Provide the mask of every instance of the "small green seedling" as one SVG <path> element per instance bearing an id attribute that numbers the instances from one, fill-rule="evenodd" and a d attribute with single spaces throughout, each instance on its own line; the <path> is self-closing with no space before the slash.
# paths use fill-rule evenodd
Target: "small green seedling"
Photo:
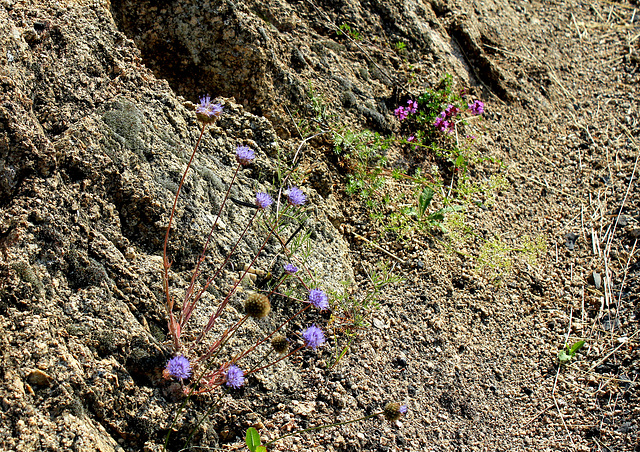
<path id="1" fill-rule="evenodd" d="M 419 197 L 418 202 L 418 214 L 419 218 L 422 218 L 432 200 L 434 195 L 434 190 L 429 187 L 425 187 L 422 193 Z"/>
<path id="2" fill-rule="evenodd" d="M 265 446 L 261 445 L 261 439 L 258 431 L 254 427 L 250 427 L 247 431 L 246 436 L 246 443 L 250 451 L 251 452 L 268 452 Z"/>
<path id="3" fill-rule="evenodd" d="M 406 49 L 407 48 L 407 44 L 401 41 L 397 42 L 394 45 L 395 50 L 399 53 L 403 53 Z"/>
<path id="4" fill-rule="evenodd" d="M 558 353 L 558 360 L 561 364 L 565 364 L 569 362 L 584 345 L 586 341 L 582 340 L 575 343 L 570 348 L 567 346 Z"/>

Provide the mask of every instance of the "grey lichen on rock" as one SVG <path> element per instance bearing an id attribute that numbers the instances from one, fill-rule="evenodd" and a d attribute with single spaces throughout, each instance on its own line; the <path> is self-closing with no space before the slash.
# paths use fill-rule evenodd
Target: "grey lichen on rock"
<path id="1" fill-rule="evenodd" d="M 143 120 L 142 113 L 131 102 L 123 101 L 115 103 L 112 109 L 105 112 L 102 116 L 103 120 L 113 133 L 112 137 L 122 145 L 126 147 L 142 158 L 145 147 L 139 135 L 142 128 Z M 113 158 L 117 152 L 114 148 L 110 154 Z"/>

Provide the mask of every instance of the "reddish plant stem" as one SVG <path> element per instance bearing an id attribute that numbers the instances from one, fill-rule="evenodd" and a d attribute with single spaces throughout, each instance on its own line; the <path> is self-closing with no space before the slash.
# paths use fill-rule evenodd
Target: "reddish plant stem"
<path id="1" fill-rule="evenodd" d="M 181 318 L 181 328 L 185 325 L 192 313 L 193 309 L 195 309 L 195 302 L 189 305 L 189 300 L 193 293 L 196 278 L 199 276 L 199 269 L 206 256 L 206 252 L 214 230 L 220 217 L 229 195 L 232 186 L 238 173 L 239 169 L 242 165 L 238 164 L 220 207 L 213 225 L 211 228 L 197 264 L 194 270 L 189 287 L 188 288 L 183 301 L 183 308 Z"/>
<path id="2" fill-rule="evenodd" d="M 234 285 L 220 305 L 214 314 L 213 313 L 204 329 L 193 343 L 192 348 L 196 345 L 199 344 L 206 335 L 213 327 L 216 321 L 228 303 L 231 297 L 235 292 L 238 286 L 251 268 L 266 245 L 277 226 L 277 219 L 276 224 L 272 227 L 260 248 L 238 281 Z M 210 279 L 204 289 L 199 292 L 202 293 L 208 285 L 211 279 Z"/>
<path id="3" fill-rule="evenodd" d="M 235 324 L 227 329 L 222 335 L 209 349 L 204 355 L 200 357 L 197 361 L 202 361 L 209 358 L 212 355 L 216 348 L 220 348 L 221 349 L 231 335 L 235 334 L 238 328 L 246 321 L 249 316 L 245 315 L 244 317 Z"/>
<path id="4" fill-rule="evenodd" d="M 167 229 L 165 235 L 163 250 L 163 284 L 167 302 L 167 308 L 169 319 L 169 328 L 174 340 L 174 346 L 177 351 L 180 347 L 179 340 L 180 328 L 175 325 L 178 325 L 173 316 L 173 301 L 170 296 L 168 271 L 171 265 L 168 260 L 167 251 L 167 246 L 172 222 L 174 217 L 179 196 L 185 180 L 188 171 L 191 165 L 204 133 L 206 125 L 203 123 L 197 142 L 191 154 L 190 158 L 180 181 L 174 200 Z"/>
<path id="5" fill-rule="evenodd" d="M 228 254 L 225 260 L 213 276 L 209 277 L 206 282 L 202 289 L 199 290 L 194 299 L 192 303 L 184 309 L 184 315 L 181 324 L 182 328 L 184 326 L 191 316 L 196 304 L 199 300 L 204 292 L 215 278 L 218 277 L 223 268 L 227 264 L 240 242 L 255 219 L 258 213 L 258 209 L 256 211 L 239 237 L 231 251 Z"/>
<path id="6" fill-rule="evenodd" d="M 286 276 L 281 278 L 277 285 L 266 295 L 269 298 L 282 283 L 288 278 L 285 277 L 290 275 L 286 274 Z"/>
<path id="7" fill-rule="evenodd" d="M 296 299 L 280 293 L 276 292 L 276 290 L 284 281 L 284 279 L 276 285 L 268 294 L 267 296 L 269 297 L 274 294 L 284 296 L 282 297 L 293 299 L 297 301 L 305 302 L 302 300 Z M 308 292 L 310 290 L 306 283 L 297 275 L 295 275 L 295 277 L 304 287 Z"/>
<path id="8" fill-rule="evenodd" d="M 275 330 L 262 340 L 257 343 L 249 349 L 238 356 L 232 360 L 233 364 L 237 362 L 253 351 L 254 349 L 268 340 L 279 331 L 286 325 L 294 318 L 299 315 L 312 305 L 308 304 L 284 322 Z"/>
<path id="9" fill-rule="evenodd" d="M 260 367 L 256 369 L 253 369 L 249 371 L 245 374 L 245 376 L 255 372 L 259 371 L 276 364 L 286 358 L 305 347 L 305 345 L 303 345 L 292 351 L 286 355 L 283 356 L 277 360 L 273 362 Z"/>

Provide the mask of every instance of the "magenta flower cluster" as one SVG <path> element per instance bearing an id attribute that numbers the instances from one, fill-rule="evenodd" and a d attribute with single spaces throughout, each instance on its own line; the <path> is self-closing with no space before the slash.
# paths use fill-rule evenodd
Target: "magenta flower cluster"
<path id="1" fill-rule="evenodd" d="M 474 115 L 479 115 L 483 113 L 484 113 L 484 106 L 485 106 L 483 102 L 479 100 L 477 100 L 472 103 L 467 105 L 470 112 Z"/>
<path id="2" fill-rule="evenodd" d="M 460 109 L 456 106 L 449 104 L 440 114 L 436 119 L 433 125 L 436 129 L 442 132 L 448 133 L 452 132 L 455 126 L 455 118 L 461 113 Z M 474 115 L 481 115 L 484 111 L 484 102 L 477 100 L 467 105 L 470 113 Z"/>
<path id="3" fill-rule="evenodd" d="M 438 130 L 442 132 L 448 133 L 452 131 L 454 127 L 455 123 L 451 121 L 445 119 L 446 117 L 443 111 L 441 114 L 436 120 L 433 125 Z"/>
<path id="4" fill-rule="evenodd" d="M 460 110 L 459 108 L 451 104 L 447 106 L 447 107 L 444 111 L 446 117 L 449 118 L 453 118 L 459 114 Z"/>
<path id="5" fill-rule="evenodd" d="M 433 124 L 436 129 L 442 132 L 449 133 L 454 130 L 455 124 L 455 118 L 460 112 L 459 108 L 450 104 L 442 111 Z"/>
<path id="6" fill-rule="evenodd" d="M 418 106 L 417 101 L 409 100 L 407 101 L 408 107 L 400 106 L 394 110 L 394 113 L 398 118 L 401 121 L 407 118 L 410 114 L 414 114 L 418 111 Z"/>

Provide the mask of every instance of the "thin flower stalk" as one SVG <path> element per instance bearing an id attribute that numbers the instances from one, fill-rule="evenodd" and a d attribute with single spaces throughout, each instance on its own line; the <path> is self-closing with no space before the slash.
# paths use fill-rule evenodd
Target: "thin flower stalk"
<path id="1" fill-rule="evenodd" d="M 187 449 L 196 432 L 198 428 L 211 413 L 215 409 L 218 407 L 222 400 L 222 397 L 229 392 L 230 388 L 225 388 L 223 392 L 219 393 L 218 397 L 200 419 L 188 437 L 182 449 Z"/>
<path id="2" fill-rule="evenodd" d="M 188 391 L 184 400 L 178 409 L 170 426 L 169 427 L 168 431 L 163 448 L 163 452 L 167 450 L 170 437 L 173 428 L 177 421 L 182 411 L 184 410 L 192 395 L 197 395 L 198 394 L 195 389 L 204 376 L 207 370 L 211 367 L 212 363 L 209 363 L 205 369 L 191 386 Z M 228 391 L 226 390 L 220 394 L 218 398 L 214 403 L 212 407 L 213 409 L 218 404 L 221 399 Z M 200 425 L 200 421 L 196 427 Z M 209 410 L 207 414 L 211 411 Z"/>
<path id="3" fill-rule="evenodd" d="M 263 339 L 255 344 L 247 350 L 234 358 L 233 358 L 232 362 L 237 362 L 246 356 L 259 346 L 270 339 L 292 320 L 299 315 L 309 308 L 312 304 L 308 304 L 302 308 L 297 312 L 290 317 L 277 328 L 267 336 Z M 277 295 L 282 295 L 281 293 Z"/>
<path id="4" fill-rule="evenodd" d="M 192 152 L 179 184 L 174 200 L 165 236 L 163 250 L 163 285 L 166 297 L 169 320 L 169 329 L 174 341 L 174 346 L 178 351 L 179 347 L 180 328 L 175 320 L 173 313 L 173 302 L 169 290 L 169 278 L 168 273 L 170 265 L 167 254 L 167 249 L 169 236 L 172 223 L 175 213 L 179 196 L 189 169 L 193 161 L 196 152 L 202 139 L 207 124 L 203 124 L 197 142 Z"/>
<path id="5" fill-rule="evenodd" d="M 189 301 L 194 292 L 195 282 L 200 273 L 199 272 L 200 267 L 206 256 L 206 252 L 213 233 L 218 222 L 229 195 L 231 188 L 234 183 L 240 168 L 242 165 L 238 164 L 232 178 L 219 209 L 218 213 L 207 237 L 207 239 L 195 268 L 188 288 L 183 301 L 183 310 L 180 323 L 182 328 L 186 324 L 192 313 L 195 308 L 195 301 L 189 305 Z M 216 276 L 228 260 L 228 258 L 217 273 L 216 271 Z"/>
<path id="6" fill-rule="evenodd" d="M 277 359 L 277 360 L 260 367 L 252 369 L 245 374 L 248 375 L 257 372 L 264 369 L 274 365 L 288 357 L 292 355 L 300 350 L 306 346 L 302 345 L 287 354 Z"/>
<path id="7" fill-rule="evenodd" d="M 382 415 L 389 421 L 393 421 L 398 419 L 407 412 L 407 406 L 396 403 L 388 403 L 384 410 L 359 418 L 341 422 L 329 424 L 324 424 L 319 426 L 302 429 L 283 435 L 265 443 L 265 447 L 275 442 L 285 438 L 307 432 L 326 428 L 335 427 L 346 425 L 353 423 L 367 420 L 377 416 Z"/>
<path id="8" fill-rule="evenodd" d="M 206 326 L 194 342 L 194 346 L 200 343 L 213 327 L 216 321 L 223 311 L 228 303 L 231 297 L 235 292 L 238 286 L 242 281 L 255 263 L 262 251 L 273 234 L 279 222 L 279 217 L 274 225 L 270 230 L 259 249 L 250 263 L 244 271 L 240 279 L 236 281 L 234 285 L 218 308 L 215 313 L 212 314 Z M 211 278 L 207 282 L 207 286 L 210 282 Z"/>
<path id="9" fill-rule="evenodd" d="M 385 413 L 381 411 L 360 418 L 333 424 L 323 425 L 308 428 L 295 431 L 284 435 L 274 439 L 264 444 L 265 447 L 275 442 L 285 438 L 307 432 L 321 429 L 325 428 L 336 427 L 366 420 L 375 417 Z"/>
<path id="10" fill-rule="evenodd" d="M 184 307 L 183 313 L 183 317 L 181 322 L 181 326 L 184 327 L 184 326 L 190 318 L 198 301 L 211 283 L 221 272 L 228 262 L 251 225 L 257 216 L 259 211 L 257 209 L 248 223 L 224 261 L 213 275 L 214 276 L 209 277 L 203 287 L 199 290 L 194 299 L 189 305 Z"/>
<path id="11" fill-rule="evenodd" d="M 289 259 L 295 259 L 299 263 L 300 263 L 304 270 L 315 284 L 315 279 L 313 275 L 309 269 L 298 259 L 293 256 L 286 246 L 286 243 L 282 239 L 279 234 L 275 233 L 274 235 L 281 245 L 284 253 Z M 308 289 L 306 283 L 297 275 L 296 275 L 307 291 Z"/>
<path id="12" fill-rule="evenodd" d="M 273 294 L 280 295 L 290 298 L 295 300 L 295 298 L 286 296 L 282 294 L 276 292 L 276 291 L 282 284 L 287 278 L 292 277 L 296 278 L 308 292 L 309 288 L 305 282 L 301 277 L 297 275 L 293 275 L 285 274 L 280 280 L 277 285 L 272 288 L 266 296 L 271 297 Z M 300 301 L 302 300 L 298 300 L 296 301 Z"/>
<path id="13" fill-rule="evenodd" d="M 206 353 L 200 357 L 197 361 L 203 361 L 211 357 L 214 352 L 218 349 L 217 354 L 213 357 L 214 359 L 219 355 L 222 348 L 228 341 L 238 330 L 244 323 L 249 317 L 249 315 L 245 315 L 245 316 L 225 331 L 218 340 L 214 342 Z"/>

